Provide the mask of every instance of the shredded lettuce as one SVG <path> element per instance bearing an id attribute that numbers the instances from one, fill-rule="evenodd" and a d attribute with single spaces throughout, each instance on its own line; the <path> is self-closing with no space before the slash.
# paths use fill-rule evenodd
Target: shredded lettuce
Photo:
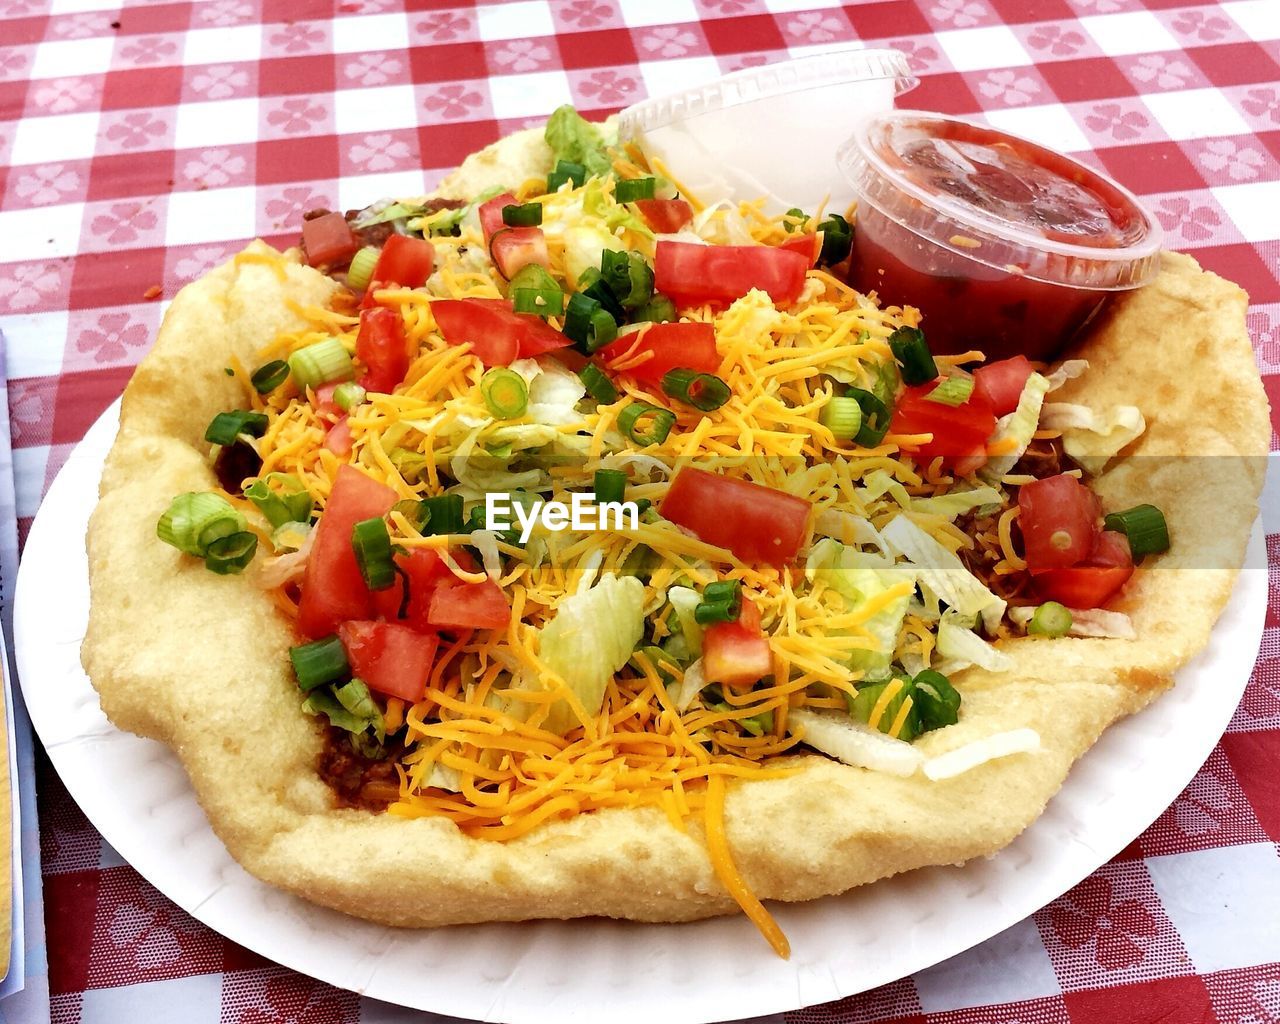
<path id="1" fill-rule="evenodd" d="M 599 220 L 611 234 L 615 234 L 620 227 L 646 239 L 654 239 L 654 233 L 642 219 L 636 215 L 628 205 L 617 202 L 612 191 L 605 180 L 597 178 L 588 181 L 583 188 L 581 194 L 582 210 L 585 215 Z"/>
<path id="2" fill-rule="evenodd" d="M 351 224 L 355 229 L 360 230 L 383 223 L 421 216 L 423 207 L 399 201 L 383 200 L 375 203 L 363 210 Z"/>
<path id="3" fill-rule="evenodd" d="M 1015 447 L 1006 454 L 993 456 L 979 473 L 984 479 L 995 483 L 1011 471 L 1028 448 L 1039 425 L 1045 396 L 1050 389 L 1050 380 L 1038 373 L 1032 373 L 1026 382 L 1015 411 L 1001 418 L 988 446 L 1015 441 Z"/>
<path id="4" fill-rule="evenodd" d="M 859 496 L 869 503 L 887 494 L 891 496 L 903 509 L 911 508 L 912 499 L 902 484 L 883 469 L 878 469 L 868 474 L 864 478 L 862 491 Z"/>
<path id="5" fill-rule="evenodd" d="M 539 372 L 527 381 L 529 390 L 527 416 L 538 424 L 555 426 L 582 422 L 585 416 L 577 410 L 576 406 L 586 395 L 586 390 L 580 377 L 554 358 L 545 357 L 536 361 Z"/>
<path id="6" fill-rule="evenodd" d="M 619 238 L 608 231 L 603 222 L 595 223 L 584 221 L 564 229 L 562 236 L 564 247 L 564 261 L 569 287 L 575 287 L 585 270 L 599 267 L 604 249 L 621 250 L 625 247 Z"/>
<path id="7" fill-rule="evenodd" d="M 902 777 L 912 776 L 924 762 L 923 754 L 908 742 L 890 737 L 857 720 L 841 714 L 822 713 L 798 708 L 790 711 L 787 718 L 788 728 L 794 732 L 798 726 L 804 743 L 848 765 L 879 771 Z"/>
<path id="8" fill-rule="evenodd" d="M 952 519 L 961 514 L 990 505 L 999 505 L 1003 500 L 1002 494 L 989 485 L 934 496 L 927 498 L 911 498 L 911 511 L 939 515 Z"/>
<path id="9" fill-rule="evenodd" d="M 612 172 L 612 163 L 607 152 L 605 140 L 598 125 L 587 121 L 579 115 L 572 105 L 565 104 L 555 110 L 548 119 L 544 134 L 545 141 L 552 151 L 553 161 L 565 161 L 582 164 L 589 175 L 603 176 Z"/>
<path id="10" fill-rule="evenodd" d="M 1062 430 L 1063 448 L 1068 456 L 1090 474 L 1100 473 L 1112 458 L 1145 431 L 1145 420 L 1140 409 L 1134 406 L 1118 405 L 1103 413 L 1096 412 L 1086 406 L 1068 403 L 1048 403 L 1043 408 L 1041 420 L 1044 428 Z"/>
<path id="11" fill-rule="evenodd" d="M 1127 614 L 1103 609 L 1071 609 L 1072 623 L 1067 635 L 1083 637 L 1123 639 L 1131 640 L 1137 637 L 1131 619 Z M 1033 616 L 1036 609 L 1032 607 L 1020 607 L 1009 610 L 1009 618 L 1016 624 L 1025 626 Z"/>
<path id="12" fill-rule="evenodd" d="M 891 560 L 892 558 L 880 534 L 867 518 L 848 511 L 828 508 L 821 511 L 814 517 L 814 532 L 820 536 L 834 539 L 844 544 L 875 547 Z"/>
<path id="13" fill-rule="evenodd" d="M 1088 361 L 1080 358 L 1075 360 L 1066 360 L 1047 375 L 1050 393 L 1063 387 L 1070 380 L 1080 377 L 1089 367 Z"/>
<path id="14" fill-rule="evenodd" d="M 882 530 L 882 535 L 894 551 L 918 568 L 919 584 L 962 616 L 981 615 L 988 630 L 993 632 L 1005 612 L 1006 602 L 990 591 L 965 567 L 959 558 L 907 517 L 899 515 Z"/>
<path id="15" fill-rule="evenodd" d="M 937 651 L 940 656 L 950 660 L 954 669 L 975 665 L 993 672 L 1006 671 L 1013 667 L 1013 659 L 973 632 L 974 619 L 947 611 L 942 615 L 937 634 Z"/>
<path id="16" fill-rule="evenodd" d="M 589 714 L 600 711 L 606 684 L 627 662 L 643 634 L 644 585 L 635 577 L 617 577 L 610 573 L 605 575 L 592 587 L 569 596 L 560 602 L 552 619 L 540 631 L 540 659 L 573 690 Z M 568 731 L 578 721 L 564 700 L 554 703 L 545 724 L 548 729 L 560 733 Z"/>
<path id="17" fill-rule="evenodd" d="M 514 455 L 505 457 L 489 454 L 479 443 L 479 436 L 484 427 L 477 427 L 467 435 L 450 459 L 450 472 L 460 486 L 459 490 L 465 498 L 482 500 L 487 492 L 510 492 L 520 490 L 536 490 L 546 485 L 546 472 L 537 468 L 516 471 L 510 468 Z M 497 444 L 514 443 L 513 439 L 502 432 L 495 431 L 492 440 Z M 532 429 L 549 432 L 552 428 L 533 425 Z M 510 429 L 528 431 L 530 427 Z"/>
<path id="18" fill-rule="evenodd" d="M 806 565 L 806 573 L 812 579 L 821 581 L 838 592 L 852 610 L 909 577 L 903 569 L 894 567 L 881 556 L 858 551 L 826 537 L 815 546 Z M 863 671 L 865 680 L 885 679 L 890 673 L 892 659 L 911 594 L 905 594 L 893 600 L 863 623 L 859 632 L 870 636 L 874 648 L 850 651 L 846 661 L 851 669 Z"/>
<path id="19" fill-rule="evenodd" d="M 301 708 L 306 712 L 315 715 L 324 715 L 333 727 L 343 730 L 351 734 L 351 742 L 357 751 L 367 756 L 374 756 L 379 752 L 386 735 L 384 719 L 366 684 L 358 678 L 345 683 L 311 691 Z"/>
<path id="20" fill-rule="evenodd" d="M 699 593 L 690 587 L 674 586 L 667 590 L 667 599 L 673 610 L 680 628 L 680 633 L 672 636 L 671 641 L 680 641 L 685 654 L 677 660 L 687 660 L 700 657 L 702 649 L 703 627 L 696 621 L 695 610 L 701 599 Z"/>

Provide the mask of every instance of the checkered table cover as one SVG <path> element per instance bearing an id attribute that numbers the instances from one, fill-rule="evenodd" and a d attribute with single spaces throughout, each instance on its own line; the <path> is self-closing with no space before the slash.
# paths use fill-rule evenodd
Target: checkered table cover
<path id="1" fill-rule="evenodd" d="M 289 242 L 305 209 L 357 207 L 384 195 L 421 193 L 470 152 L 570 101 L 592 116 L 747 65 L 854 44 L 891 45 L 906 52 L 921 80 L 910 105 L 975 116 L 1082 157 L 1146 197 L 1170 241 L 1251 292 L 1249 324 L 1267 390 L 1280 408 L 1280 0 L 875 0 L 842 4 L 813 0 L 535 0 L 467 5 L 405 0 L 214 0 L 104 6 L 105 0 L 0 0 L 0 314 L 9 345 L 8 380 L 21 526 L 25 528 L 67 453 L 122 388 L 176 290 L 258 236 Z M 866 994 L 784 1015 L 788 1024 L 890 1022 L 964 1023 L 1280 1022 L 1280 584 L 1273 575 L 1271 608 L 1255 674 L 1227 733 L 1185 793 L 1125 852 L 1057 901 L 989 942 L 934 968 Z M 203 928 L 145 883 L 91 828 L 46 764 L 39 782 L 53 1021 L 344 1024 L 423 1019 L 280 969 Z M 1280 566 L 1280 518 L 1266 518 L 1271 567 Z"/>

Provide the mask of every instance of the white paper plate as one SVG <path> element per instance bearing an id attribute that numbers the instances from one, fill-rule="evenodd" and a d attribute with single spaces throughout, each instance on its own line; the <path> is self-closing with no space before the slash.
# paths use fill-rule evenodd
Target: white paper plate
<path id="1" fill-rule="evenodd" d="M 1206 650 L 1178 674 L 1178 685 L 1146 711 L 1111 728 L 1075 767 L 1044 815 L 1003 853 L 962 867 L 925 869 L 810 904 L 772 907 L 794 948 L 789 963 L 776 958 L 743 917 L 661 926 L 597 920 L 473 926 L 402 932 L 343 917 L 267 887 L 240 869 L 213 834 L 175 757 L 162 745 L 118 731 L 106 720 L 78 659 L 88 611 L 87 561 L 81 544 L 119 412 L 115 405 L 94 425 L 54 482 L 30 533 L 18 578 L 15 631 L 21 683 L 34 724 L 69 791 L 107 841 L 161 892 L 212 929 L 272 960 L 340 987 L 414 1008 L 513 1024 L 599 1020 L 679 1024 L 747 1017 L 808 1006 L 865 990 L 928 967 L 999 933 L 1063 893 L 1124 847 L 1169 805 L 1207 758 L 1240 699 L 1258 649 L 1268 593 L 1262 529 L 1255 526 L 1241 580 Z"/>

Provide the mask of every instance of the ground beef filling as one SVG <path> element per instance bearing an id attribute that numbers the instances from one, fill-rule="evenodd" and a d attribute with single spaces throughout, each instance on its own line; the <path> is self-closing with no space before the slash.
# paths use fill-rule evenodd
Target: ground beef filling
<path id="1" fill-rule="evenodd" d="M 365 758 L 352 749 L 346 732 L 332 727 L 326 727 L 324 747 L 318 759 L 318 770 L 321 777 L 332 790 L 340 806 L 365 810 L 375 813 L 381 812 L 398 798 L 399 782 L 395 766 L 404 751 L 399 744 L 389 743 L 381 759 Z"/>
<path id="2" fill-rule="evenodd" d="M 344 216 L 361 246 L 381 247 L 396 229 L 391 222 L 385 222 L 358 229 L 354 223 L 365 212 L 361 208 L 345 211 Z M 445 198 L 431 198 L 422 205 L 422 215 L 429 215 L 444 209 L 459 209 L 467 205 L 464 200 Z M 302 214 L 304 221 L 328 215 L 331 211 L 325 208 L 316 208 Z"/>
<path id="3" fill-rule="evenodd" d="M 1031 575 L 1026 570 L 1003 574 L 995 573 L 995 567 L 1004 557 L 998 541 L 998 515 L 980 516 L 970 513 L 957 518 L 956 524 L 966 535 L 975 539 L 975 546 L 958 552 L 962 562 L 986 587 L 1013 606 L 1039 604 L 1040 600 L 1031 590 Z M 1071 467 L 1058 438 L 1033 440 L 1010 474 L 1030 476 L 1041 479 L 1056 475 Z M 1011 533 L 1014 547 L 1020 551 L 1022 547 L 1021 535 L 1015 520 Z"/>

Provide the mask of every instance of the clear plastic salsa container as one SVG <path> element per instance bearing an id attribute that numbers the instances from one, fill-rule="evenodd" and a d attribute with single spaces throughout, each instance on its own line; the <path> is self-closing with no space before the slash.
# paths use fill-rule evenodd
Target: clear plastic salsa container
<path id="1" fill-rule="evenodd" d="M 651 162 L 663 166 L 699 201 L 708 205 L 723 200 L 766 200 L 770 212 L 779 213 L 796 206 L 812 211 L 829 198 L 828 209 L 843 213 L 853 201 L 853 192 L 842 180 L 835 164 L 835 146 L 865 116 L 892 108 L 895 97 L 917 85 L 905 53 L 890 49 L 853 49 L 826 52 L 732 72 L 706 84 L 639 102 L 619 113 L 619 140 L 636 143 Z"/>
<path id="2" fill-rule="evenodd" d="M 1030 358 L 1048 358 L 1070 341 L 1114 293 L 1146 284 L 1158 270 L 1161 229 L 1131 193 L 1111 179 L 1074 160 L 1029 141 L 979 124 L 921 111 L 895 111 L 866 118 L 838 152 L 837 164 L 859 196 L 850 282 L 862 292 L 875 291 L 883 303 L 918 307 L 931 349 L 942 354 L 979 349 L 991 360 L 1022 353 Z"/>

